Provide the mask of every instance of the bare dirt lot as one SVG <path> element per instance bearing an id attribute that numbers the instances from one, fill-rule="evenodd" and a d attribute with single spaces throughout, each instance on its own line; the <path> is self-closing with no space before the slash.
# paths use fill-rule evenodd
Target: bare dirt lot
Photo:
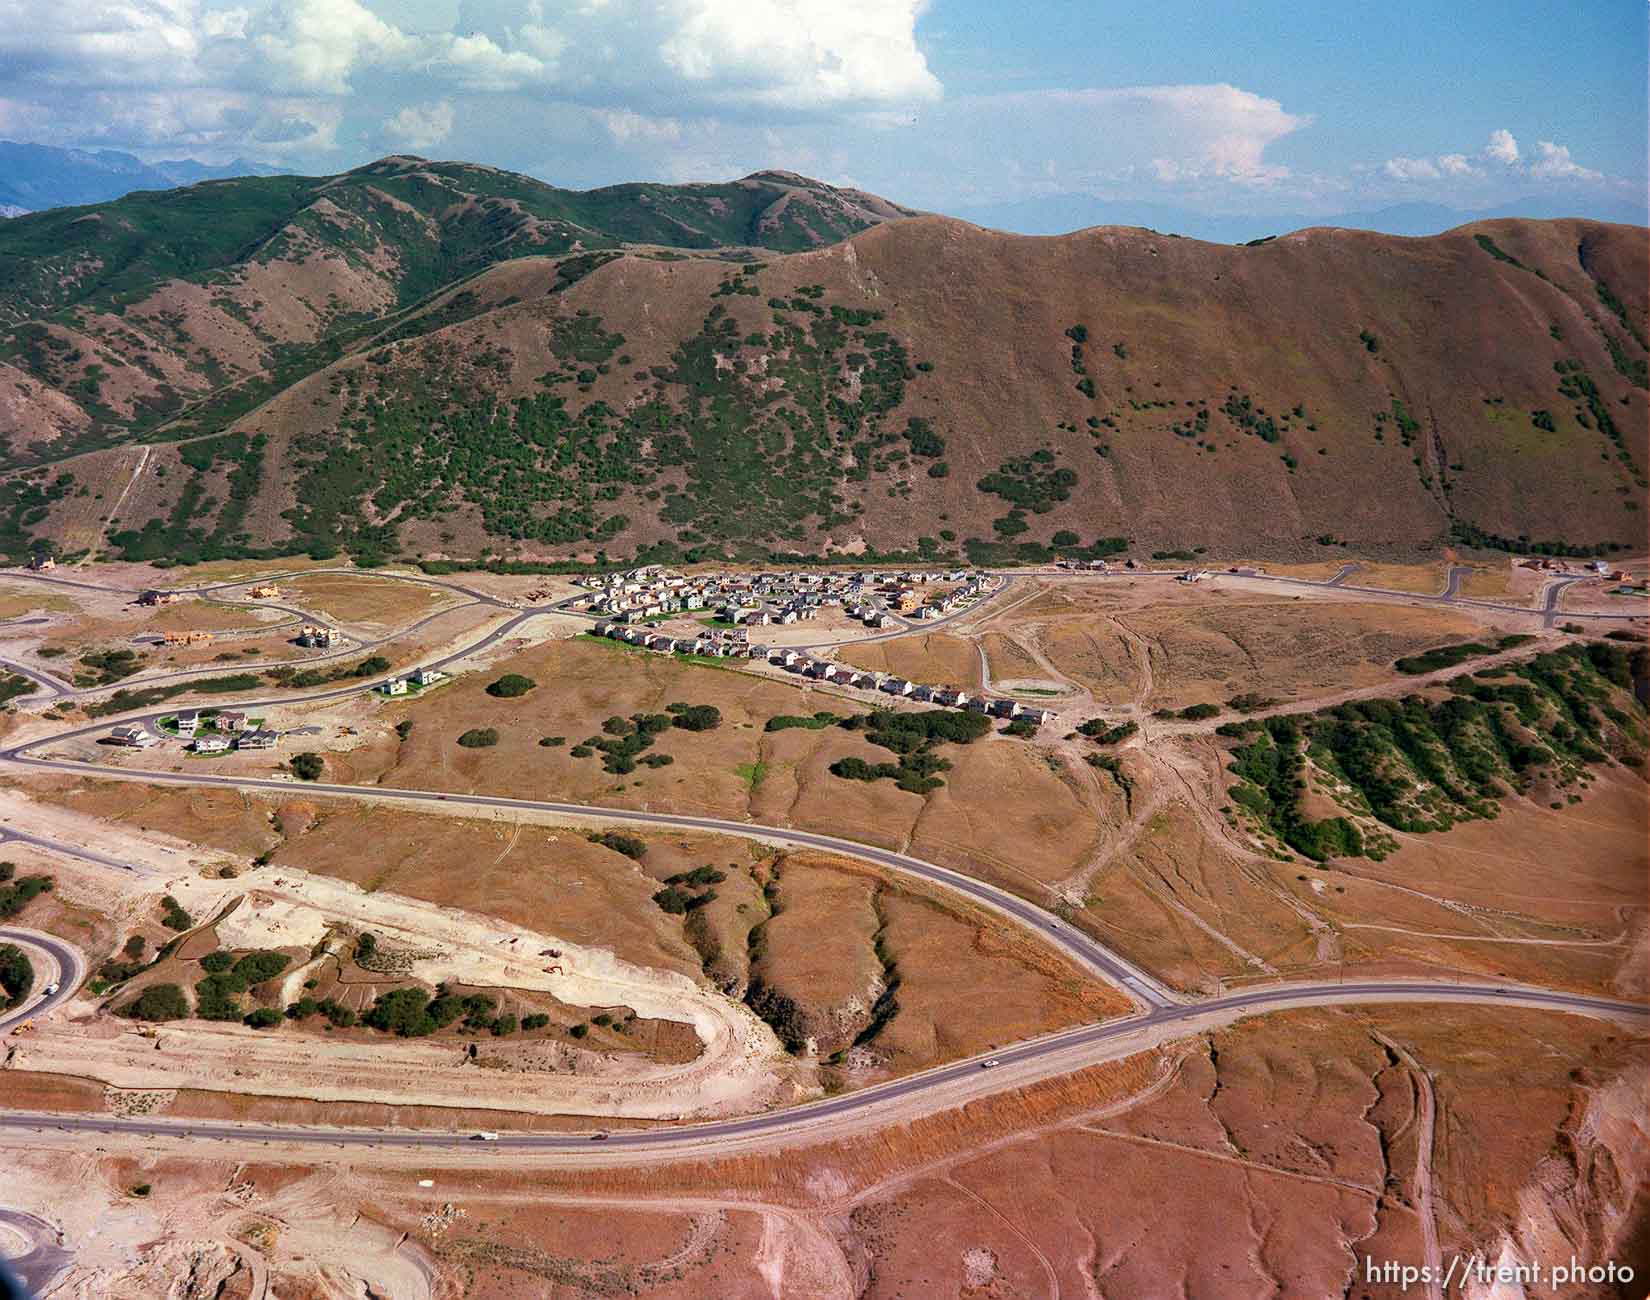
<path id="1" fill-rule="evenodd" d="M 888 673 L 922 684 L 974 688 L 980 683 L 978 657 L 972 645 L 964 638 L 947 633 L 925 633 L 874 642 L 841 650 L 836 657 L 844 662 L 866 670 Z"/>

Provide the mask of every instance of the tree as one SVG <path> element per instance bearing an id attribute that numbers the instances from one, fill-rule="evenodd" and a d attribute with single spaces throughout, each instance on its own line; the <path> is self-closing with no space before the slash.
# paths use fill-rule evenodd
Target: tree
<path id="1" fill-rule="evenodd" d="M 9 1009 L 20 1004 L 33 987 L 34 975 L 32 965 L 23 950 L 14 944 L 0 945 L 0 991 L 4 991 L 5 999 L 0 1004 L 0 1009 Z"/>
<path id="2" fill-rule="evenodd" d="M 322 755 L 312 752 L 303 752 L 293 756 L 289 764 L 294 774 L 302 780 L 311 781 L 317 780 L 324 772 L 324 759 Z"/>
<path id="3" fill-rule="evenodd" d="M 189 1003 L 181 988 L 175 984 L 156 984 L 149 987 L 123 1009 L 120 1014 L 133 1018 L 157 1022 L 187 1018 L 190 1013 Z"/>
<path id="4" fill-rule="evenodd" d="M 488 685 L 485 689 L 489 695 L 499 698 L 516 698 L 524 695 L 536 686 L 536 682 L 525 676 L 509 672 Z"/>
<path id="5" fill-rule="evenodd" d="M 475 728 L 465 732 L 458 737 L 457 742 L 460 746 L 468 748 L 483 748 L 496 746 L 498 742 L 498 732 L 492 728 Z"/>

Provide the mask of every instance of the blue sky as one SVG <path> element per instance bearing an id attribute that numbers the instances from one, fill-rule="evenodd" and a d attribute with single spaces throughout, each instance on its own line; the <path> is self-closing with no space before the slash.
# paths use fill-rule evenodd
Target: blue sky
<path id="1" fill-rule="evenodd" d="M 1642 0 L 1474 3 L 1244 3 L 925 0 L 98 0 L 0 0 L 0 137 L 217 162 L 242 156 L 292 169 L 328 173 L 395 151 L 489 163 L 579 187 L 631 179 L 714 180 L 776 166 L 862 186 L 921 207 L 963 212 L 1064 200 L 1160 205 L 1187 213 L 1311 217 L 1412 202 L 1483 211 L 1526 202 L 1547 210 L 1611 216 L 1644 206 L 1646 189 L 1646 7 Z"/>

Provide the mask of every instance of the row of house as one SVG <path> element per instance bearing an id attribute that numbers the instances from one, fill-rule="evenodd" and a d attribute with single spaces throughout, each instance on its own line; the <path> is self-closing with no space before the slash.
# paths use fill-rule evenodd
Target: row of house
<path id="1" fill-rule="evenodd" d="M 243 722 L 241 726 L 197 735 L 200 721 L 197 711 L 188 711 L 194 719 L 185 725 L 182 713 L 177 720 L 180 735 L 192 738 L 192 749 L 198 753 L 223 753 L 232 748 L 242 750 L 273 749 L 278 743 L 278 733 L 272 730 L 253 727 Z M 162 737 L 150 731 L 141 722 L 116 725 L 110 732 L 109 739 L 116 744 L 134 748 L 147 749 L 161 742 Z M 231 714 L 236 718 L 244 719 L 245 714 Z"/>
<path id="2" fill-rule="evenodd" d="M 719 573 L 685 576 L 654 565 L 639 569 L 580 580 L 593 594 L 575 601 L 573 606 L 618 622 L 634 622 L 702 609 L 715 609 L 726 621 L 744 623 L 791 623 L 813 617 L 824 607 L 840 608 L 874 626 L 894 626 L 891 611 L 918 618 L 936 618 L 985 591 L 986 578 L 963 570 L 796 572 L 772 571 Z M 926 599 L 919 588 L 942 582 L 960 583 L 960 588 Z"/>
<path id="3" fill-rule="evenodd" d="M 661 653 L 681 653 L 760 660 L 813 680 L 942 706 L 966 709 L 1009 720 L 1025 719 L 1040 726 L 1054 718 L 1053 711 L 1023 705 L 1010 699 L 973 696 L 962 690 L 916 683 L 888 674 L 861 670 L 810 656 L 802 651 L 709 636 L 681 637 L 647 631 L 613 621 L 598 622 L 594 633 Z"/>

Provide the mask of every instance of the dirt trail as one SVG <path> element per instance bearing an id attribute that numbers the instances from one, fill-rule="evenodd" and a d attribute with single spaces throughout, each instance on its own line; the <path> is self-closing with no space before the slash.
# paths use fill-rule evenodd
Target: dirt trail
<path id="1" fill-rule="evenodd" d="M 1374 1038 L 1404 1062 L 1415 1083 L 1418 1103 L 1418 1127 L 1415 1181 L 1417 1210 L 1422 1231 L 1426 1265 L 1429 1271 L 1427 1286 L 1428 1300 L 1444 1300 L 1441 1280 L 1443 1272 L 1435 1209 L 1432 1163 L 1435 1137 L 1436 1111 L 1435 1092 L 1430 1074 L 1402 1044 L 1376 1030 Z"/>
<path id="2" fill-rule="evenodd" d="M 118 522 L 119 513 L 125 501 L 140 477 L 150 457 L 152 447 L 145 445 L 139 449 L 139 456 L 127 483 L 105 517 L 105 521 L 99 530 L 96 543 L 89 548 L 76 567 L 84 567 L 95 559 L 102 549 L 108 530 Z"/>

